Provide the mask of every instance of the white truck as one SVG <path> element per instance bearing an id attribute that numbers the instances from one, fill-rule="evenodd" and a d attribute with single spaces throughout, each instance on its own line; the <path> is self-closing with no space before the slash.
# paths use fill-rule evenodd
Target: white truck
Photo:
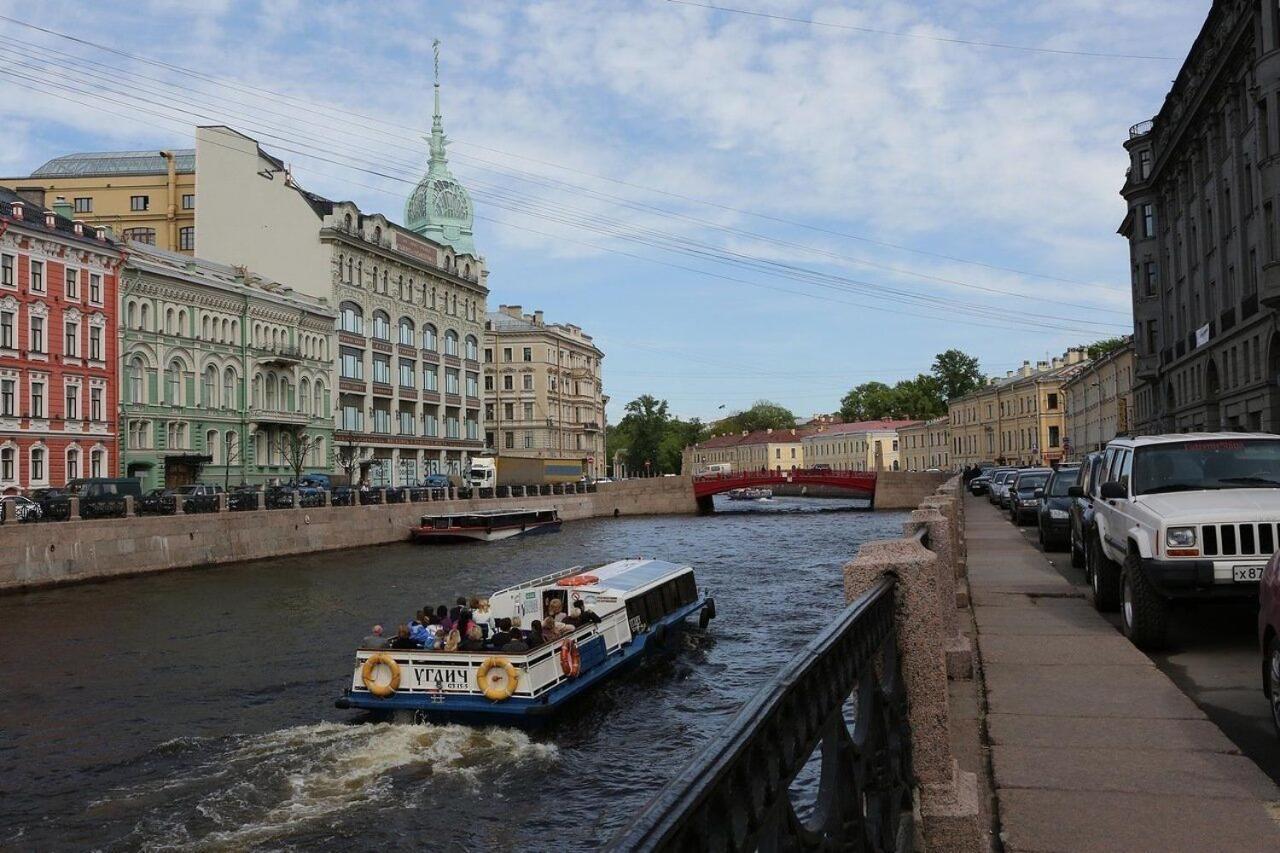
<path id="1" fill-rule="evenodd" d="M 474 488 L 496 488 L 500 486 L 536 486 L 573 483 L 580 481 L 586 475 L 583 459 L 554 459 L 502 456 L 472 457 L 468 475 L 468 483 Z"/>
<path id="2" fill-rule="evenodd" d="M 1115 439 L 1108 444 L 1100 469 L 1101 487 L 1093 503 L 1095 535 L 1087 542 L 1086 563 L 1094 591 L 1094 605 L 1100 610 L 1120 609 L 1123 632 L 1140 648 L 1158 648 L 1166 643 L 1168 616 L 1172 603 L 1230 599 L 1256 600 L 1262 572 L 1270 556 L 1280 548 L 1280 435 L 1235 433 L 1188 433 Z"/>

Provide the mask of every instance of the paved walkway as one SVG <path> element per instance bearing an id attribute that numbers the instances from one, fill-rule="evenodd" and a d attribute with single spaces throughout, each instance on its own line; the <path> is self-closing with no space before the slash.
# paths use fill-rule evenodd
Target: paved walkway
<path id="1" fill-rule="evenodd" d="M 1177 687 L 1100 615 L 984 498 L 966 498 L 969 578 L 987 706 L 987 727 L 1001 830 L 1005 851 L 1280 851 L 1280 789 L 1231 743 Z"/>

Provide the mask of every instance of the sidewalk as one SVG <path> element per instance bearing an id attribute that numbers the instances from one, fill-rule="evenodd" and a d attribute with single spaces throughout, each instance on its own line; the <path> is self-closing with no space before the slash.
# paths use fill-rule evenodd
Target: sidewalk
<path id="1" fill-rule="evenodd" d="M 986 689 L 986 720 L 1001 833 L 1006 851 L 1280 851 L 1280 789 L 1231 743 L 1177 687 L 1100 615 L 986 499 L 965 497 L 969 582 L 977 635 L 974 643 Z"/>

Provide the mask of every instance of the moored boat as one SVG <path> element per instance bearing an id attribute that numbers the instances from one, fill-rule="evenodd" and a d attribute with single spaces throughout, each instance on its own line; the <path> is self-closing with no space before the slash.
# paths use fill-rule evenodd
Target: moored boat
<path id="1" fill-rule="evenodd" d="M 729 500 L 742 501 L 751 501 L 772 500 L 773 495 L 771 490 L 766 488 L 741 488 L 732 490 L 726 493 Z"/>
<path id="2" fill-rule="evenodd" d="M 528 533 L 539 533 L 552 532 L 560 528 L 561 520 L 556 509 L 538 509 L 516 508 L 439 514 L 422 516 L 419 525 L 411 528 L 411 537 L 417 541 L 459 541 L 463 540 L 484 541 L 497 541 Z"/>
<path id="3" fill-rule="evenodd" d="M 532 724 L 548 719 L 568 702 L 649 655 L 674 648 L 674 638 L 689 617 L 697 612 L 703 629 L 715 614 L 714 599 L 697 588 L 692 567 L 654 559 L 627 559 L 588 569 L 573 567 L 493 593 L 489 600 L 491 619 L 519 617 L 525 627 L 553 612 L 565 613 L 578 600 L 600 620 L 581 625 L 572 634 L 521 653 L 372 649 L 357 649 L 351 684 L 337 701 L 337 707 L 392 713 L 395 718 L 415 721 Z"/>

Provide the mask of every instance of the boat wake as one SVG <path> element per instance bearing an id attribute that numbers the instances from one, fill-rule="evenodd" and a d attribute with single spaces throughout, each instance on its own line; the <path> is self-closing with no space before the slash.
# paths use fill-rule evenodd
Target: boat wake
<path id="1" fill-rule="evenodd" d="M 479 788 L 486 774 L 524 763 L 545 763 L 557 760 L 556 746 L 534 742 L 522 731 L 445 726 L 376 724 L 356 726 L 326 723 L 284 729 L 264 734 L 206 741 L 186 738 L 160 745 L 156 751 L 170 761 L 175 750 L 194 749 L 208 753 L 198 765 L 159 779 L 115 791 L 90 805 L 91 812 L 118 817 L 131 812 L 137 819 L 132 835 L 120 841 L 129 848 L 241 849 L 267 844 L 279 837 L 323 829 L 326 820 L 355 807 L 394 807 L 401 799 L 418 801 L 432 786 L 419 784 L 436 776 L 449 778 L 449 788 L 461 784 Z"/>

